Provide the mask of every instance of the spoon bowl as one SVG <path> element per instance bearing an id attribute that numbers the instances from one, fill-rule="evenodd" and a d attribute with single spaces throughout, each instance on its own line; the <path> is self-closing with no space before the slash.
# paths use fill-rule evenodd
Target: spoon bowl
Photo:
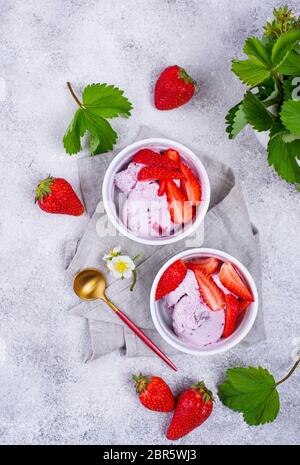
<path id="1" fill-rule="evenodd" d="M 75 292 L 78 297 L 84 300 L 90 300 L 103 299 L 105 298 L 105 294 L 106 280 L 104 274 L 99 270 L 95 268 L 87 268 L 77 273 L 74 279 L 73 283 L 73 287 Z"/>

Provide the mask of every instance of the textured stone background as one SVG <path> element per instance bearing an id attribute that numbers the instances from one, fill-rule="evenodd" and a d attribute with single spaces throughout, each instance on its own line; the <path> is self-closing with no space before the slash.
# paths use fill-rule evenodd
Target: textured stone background
<path id="1" fill-rule="evenodd" d="M 228 140 L 224 130 L 224 113 L 240 98 L 243 87 L 230 71 L 230 59 L 240 55 L 244 38 L 258 33 L 275 4 L 280 5 L 280 1 L 238 0 L 168 1 L 160 0 L 92 1 L 82 0 L 41 2 L 37 0 L 19 1 L 1 0 L 0 56 L 2 85 L 6 83 L 6 98 L 0 101 L 1 164 L 0 207 L 0 274 L 1 310 L 0 319 L 0 443 L 83 443 L 114 444 L 163 443 L 169 416 L 145 411 L 139 406 L 130 379 L 132 370 L 163 374 L 176 393 L 193 380 L 203 379 L 214 391 L 226 368 L 237 365 L 260 364 L 271 370 L 277 378 L 282 376 L 291 364 L 293 342 L 300 338 L 299 305 L 300 222 L 299 213 L 299 196 L 294 189 L 279 179 L 267 165 L 265 153 L 249 129 L 234 142 Z M 79 89 L 92 82 L 114 83 L 124 89 L 135 107 L 131 119 L 112 122 L 120 134 L 119 145 L 129 143 L 141 123 L 151 125 L 187 144 L 196 142 L 207 153 L 232 165 L 240 179 L 253 221 L 260 228 L 262 245 L 264 306 L 268 341 L 248 350 L 237 348 L 223 355 L 204 359 L 183 355 L 175 360 L 181 371 L 175 375 L 156 358 L 127 359 L 117 352 L 89 364 L 83 364 L 82 353 L 87 342 L 85 321 L 67 315 L 67 310 L 76 300 L 63 278 L 62 255 L 64 240 L 79 237 L 88 219 L 46 215 L 33 205 L 33 190 L 39 179 L 49 173 L 67 178 L 78 188 L 76 156 L 71 158 L 64 153 L 61 137 L 76 107 L 65 86 L 68 79 Z M 240 415 L 227 410 L 217 400 L 213 417 L 201 428 L 181 440 L 180 444 L 299 444 L 299 371 L 280 389 L 282 409 L 275 423 L 261 427 L 247 427 Z M 173 112 L 157 112 L 152 104 L 151 94 L 154 81 L 161 69 L 175 63 L 184 66 L 199 83 L 199 92 L 189 104 Z"/>

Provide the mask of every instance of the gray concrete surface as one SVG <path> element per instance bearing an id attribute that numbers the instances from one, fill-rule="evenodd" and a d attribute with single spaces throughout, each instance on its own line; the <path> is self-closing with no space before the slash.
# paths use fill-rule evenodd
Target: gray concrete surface
<path id="1" fill-rule="evenodd" d="M 170 416 L 145 411 L 139 406 L 130 378 L 132 372 L 141 371 L 164 376 L 176 393 L 193 380 L 204 379 L 213 391 L 228 367 L 239 365 L 262 365 L 271 370 L 277 378 L 281 377 L 292 363 L 293 346 L 300 337 L 299 306 L 300 221 L 299 212 L 299 193 L 277 177 L 267 163 L 265 153 L 249 129 L 235 141 L 228 141 L 224 128 L 224 114 L 228 108 L 239 100 L 243 87 L 230 71 L 230 59 L 240 55 L 244 38 L 260 32 L 263 23 L 280 1 L 236 0 L 173 1 L 155 0 L 119 1 L 55 0 L 50 2 L 1 0 L 0 73 L 2 90 L 0 108 L 1 160 L 0 209 L 0 443 L 45 444 L 79 443 L 84 444 L 150 444 L 165 443 L 164 434 Z M 68 79 L 79 89 L 92 82 L 114 83 L 123 89 L 134 105 L 132 117 L 127 120 L 118 119 L 113 122 L 120 135 L 119 145 L 130 143 L 140 123 L 151 125 L 187 144 L 196 143 L 211 156 L 228 162 L 239 176 L 253 221 L 261 229 L 264 307 L 268 341 L 246 350 L 238 347 L 223 355 L 204 359 L 183 355 L 176 358 L 180 371 L 174 374 L 156 358 L 126 359 L 122 354 L 114 353 L 88 364 L 82 362 L 83 347 L 88 344 L 85 321 L 67 315 L 67 310 L 76 300 L 63 278 L 62 253 L 65 240 L 80 237 L 88 219 L 43 214 L 33 203 L 33 191 L 39 179 L 48 174 L 65 177 L 78 189 L 76 156 L 67 157 L 60 140 L 76 108 L 65 86 Z M 239 415 L 228 410 L 217 401 L 213 416 L 204 426 L 181 440 L 178 444 L 299 444 L 300 416 L 299 371 L 281 389 L 281 411 L 275 423 L 256 428 L 247 426 Z M 158 112 L 152 105 L 151 94 L 154 80 L 163 67 L 176 63 L 184 66 L 199 83 L 198 93 L 191 103 L 171 113 Z"/>

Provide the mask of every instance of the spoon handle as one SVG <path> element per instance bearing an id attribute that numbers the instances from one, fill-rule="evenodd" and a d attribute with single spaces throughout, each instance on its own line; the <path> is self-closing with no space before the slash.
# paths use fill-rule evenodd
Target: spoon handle
<path id="1" fill-rule="evenodd" d="M 105 301 L 115 312 L 120 318 L 145 344 L 161 358 L 175 371 L 177 371 L 177 368 L 169 359 L 141 330 L 120 310 L 109 300 L 107 298 Z"/>

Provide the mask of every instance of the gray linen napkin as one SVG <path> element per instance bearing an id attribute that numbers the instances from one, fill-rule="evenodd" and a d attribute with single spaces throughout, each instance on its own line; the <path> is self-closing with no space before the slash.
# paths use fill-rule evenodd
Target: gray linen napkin
<path id="1" fill-rule="evenodd" d="M 137 243 L 116 233 L 105 213 L 101 201 L 103 176 L 115 153 L 114 152 L 99 156 L 78 159 L 80 184 L 87 211 L 91 218 L 81 240 L 68 242 L 65 251 L 65 264 L 67 277 L 71 280 L 76 272 L 85 267 L 92 266 L 104 269 L 103 255 L 114 246 L 120 245 L 124 253 L 134 256 L 142 252 L 142 258 L 138 267 L 138 280 L 134 292 L 129 292 L 130 280 L 117 280 L 108 275 L 107 295 L 118 306 L 167 354 L 177 354 L 177 350 L 168 345 L 156 331 L 152 322 L 149 305 L 149 294 L 154 277 L 164 262 L 179 251 L 198 246 L 210 247 L 223 250 L 240 260 L 249 270 L 257 284 L 260 302 L 258 316 L 252 330 L 241 344 L 250 345 L 265 339 L 265 333 L 262 306 L 261 283 L 261 263 L 258 230 L 251 224 L 243 196 L 233 172 L 229 167 L 202 154 L 200 148 L 193 148 L 194 152 L 198 155 L 206 168 L 211 186 L 211 200 L 209 210 L 204 222 L 204 242 L 203 238 L 203 225 L 193 237 L 165 246 L 148 246 Z M 124 348 L 127 356 L 152 356 L 153 352 L 129 330 L 115 314 L 100 301 L 81 302 L 70 310 L 70 314 L 87 318 L 91 338 L 92 354 L 87 354 L 86 359 L 93 359 L 117 349 Z M 146 127 L 141 127 L 136 140 L 152 137 L 163 137 L 158 132 Z M 102 237 L 105 230 L 107 235 Z"/>

